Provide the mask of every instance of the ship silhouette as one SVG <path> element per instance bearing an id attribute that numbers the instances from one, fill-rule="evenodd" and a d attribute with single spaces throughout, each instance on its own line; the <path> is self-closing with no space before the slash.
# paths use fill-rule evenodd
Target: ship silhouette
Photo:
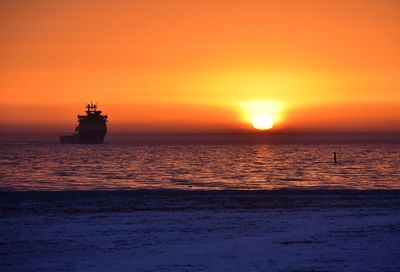
<path id="1" fill-rule="evenodd" d="M 64 144 L 103 144 L 105 136 L 107 132 L 107 125 L 106 125 L 108 117 L 107 115 L 101 115 L 102 111 L 98 110 L 96 104 L 91 103 L 86 105 L 86 115 L 78 115 L 78 124 L 73 135 L 64 136 L 60 136 L 60 142 Z"/>

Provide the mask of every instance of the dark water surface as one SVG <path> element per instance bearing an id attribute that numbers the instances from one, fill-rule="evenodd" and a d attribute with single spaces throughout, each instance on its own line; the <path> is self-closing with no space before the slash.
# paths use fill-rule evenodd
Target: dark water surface
<path id="1" fill-rule="evenodd" d="M 35 190 L 114 190 L 137 189 L 229 190 L 298 189 L 400 189 L 400 145 L 393 144 L 383 145 L 256 145 L 145 145 L 140 146 L 116 144 L 92 145 L 25 144 L 2 144 L 0 148 L 0 190 L 26 191 Z M 338 163 L 333 163 L 333 151 L 337 151 Z"/>

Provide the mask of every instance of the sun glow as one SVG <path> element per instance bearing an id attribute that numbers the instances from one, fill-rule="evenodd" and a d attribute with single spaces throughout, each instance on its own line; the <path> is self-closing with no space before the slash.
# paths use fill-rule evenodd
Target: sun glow
<path id="1" fill-rule="evenodd" d="M 253 101 L 241 103 L 243 114 L 242 118 L 245 123 L 251 124 L 255 128 L 260 130 L 264 130 L 273 128 L 278 123 L 282 122 L 283 116 L 283 107 L 282 103 L 267 101 L 260 100 L 258 101 Z"/>
<path id="2" fill-rule="evenodd" d="M 264 130 L 271 129 L 273 126 L 273 119 L 270 115 L 264 114 L 260 114 L 255 116 L 252 123 L 253 127 L 260 130 Z"/>

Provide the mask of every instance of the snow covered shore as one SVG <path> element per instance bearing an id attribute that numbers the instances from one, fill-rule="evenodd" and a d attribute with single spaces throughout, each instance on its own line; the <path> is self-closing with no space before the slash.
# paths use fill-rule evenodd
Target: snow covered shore
<path id="1" fill-rule="evenodd" d="M 218 191 L 206 192 L 158 191 L 122 191 L 110 192 L 0 192 L 0 271 L 248 271 L 400 271 L 400 191 L 291 191 L 257 192 Z"/>

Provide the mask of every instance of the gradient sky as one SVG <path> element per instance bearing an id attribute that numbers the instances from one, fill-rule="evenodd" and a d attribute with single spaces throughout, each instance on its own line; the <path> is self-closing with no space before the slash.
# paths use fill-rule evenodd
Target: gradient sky
<path id="1" fill-rule="evenodd" d="M 328 131 L 400 131 L 400 0 L 292 1 L 288 0 L 230 1 L 150 1 L 57 1 L 10 1 L 0 0 L 0 118 L 1 132 L 55 131 L 73 131 L 78 113 L 83 113 L 85 103 L 94 100 L 109 116 L 111 131 L 215 131 L 249 129 L 251 125 L 247 117 L 254 109 L 253 105 L 265 104 L 276 116 L 275 130 Z"/>

